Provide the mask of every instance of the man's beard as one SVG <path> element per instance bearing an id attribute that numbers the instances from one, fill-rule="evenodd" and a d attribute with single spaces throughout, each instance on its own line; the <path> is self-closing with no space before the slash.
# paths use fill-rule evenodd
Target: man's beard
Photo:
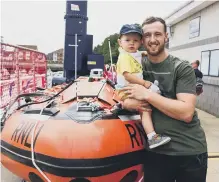
<path id="1" fill-rule="evenodd" d="M 165 48 L 165 43 L 159 46 L 157 51 L 156 52 L 150 51 L 150 46 L 147 45 L 146 48 L 147 54 L 151 56 L 157 56 L 161 54 L 163 52 Z"/>

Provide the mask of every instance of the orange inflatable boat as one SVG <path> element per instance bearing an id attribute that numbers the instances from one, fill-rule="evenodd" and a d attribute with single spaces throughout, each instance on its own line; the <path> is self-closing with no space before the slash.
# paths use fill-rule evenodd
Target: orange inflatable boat
<path id="1" fill-rule="evenodd" d="M 34 94 L 24 94 L 18 97 L 15 103 L 20 101 L 20 105 L 13 112 L 3 116 L 4 120 L 1 136 L 1 163 L 9 170 L 26 181 L 37 182 L 41 182 L 45 181 L 52 182 L 138 182 L 142 180 L 143 176 L 142 166 L 144 149 L 144 144 L 146 136 L 137 113 L 132 113 L 121 109 L 116 113 L 110 111 L 111 107 L 117 103 L 113 86 L 103 78 L 97 80 L 86 77 L 81 77 L 68 85 L 57 86 L 53 88 Z"/>

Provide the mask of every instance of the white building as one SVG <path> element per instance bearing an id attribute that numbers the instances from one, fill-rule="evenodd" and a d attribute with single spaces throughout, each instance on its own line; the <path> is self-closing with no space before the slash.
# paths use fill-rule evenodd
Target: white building
<path id="1" fill-rule="evenodd" d="M 57 62 L 57 53 L 55 51 L 53 54 L 53 61 L 56 62 Z"/>
<path id="2" fill-rule="evenodd" d="M 201 1 L 194 1 L 190 1 L 180 7 L 164 19 L 169 27 L 169 33 L 170 37 L 169 42 L 169 49 L 170 53 L 176 56 L 189 61 L 200 60 L 200 69 L 204 75 L 205 75 L 203 79 L 205 83 L 204 88 L 204 93 L 198 97 L 197 107 L 207 111 L 214 114 L 219 115 L 219 1 L 209 1 L 205 0 Z"/>

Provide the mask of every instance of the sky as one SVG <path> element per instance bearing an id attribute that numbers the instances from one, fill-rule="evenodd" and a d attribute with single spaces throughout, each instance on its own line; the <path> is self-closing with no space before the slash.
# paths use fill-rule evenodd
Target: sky
<path id="1" fill-rule="evenodd" d="M 38 50 L 47 54 L 48 53 L 64 47 L 65 29 L 65 22 L 64 17 L 66 9 L 66 0 L 25 0 L 21 1 L 17 0 L 9 1 L 11 0 L 1 0 L 1 11 L 0 15 L 1 21 L 1 35 L 6 43 L 21 45 L 23 44 L 28 45 L 38 45 Z M 118 1 L 114 0 L 103 1 L 88 0 L 88 14 L 87 33 L 93 36 L 93 47 L 103 42 L 106 37 L 114 33 L 118 33 L 122 25 L 126 24 L 137 23 L 141 24 L 146 17 L 153 16 L 158 16 L 164 18 L 187 1 L 175 0 L 170 0 L 166 1 L 162 0 L 158 1 L 154 0 L 148 1 L 128 1 L 122 0 Z"/>

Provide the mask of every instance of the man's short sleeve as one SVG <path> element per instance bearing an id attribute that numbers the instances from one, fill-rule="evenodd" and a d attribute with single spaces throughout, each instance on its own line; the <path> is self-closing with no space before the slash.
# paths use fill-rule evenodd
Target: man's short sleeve
<path id="1" fill-rule="evenodd" d="M 196 94 L 196 80 L 195 73 L 192 67 L 187 62 L 183 62 L 178 66 L 177 71 L 177 77 L 176 90 L 176 94 L 181 93 L 187 93 Z"/>
<path id="2" fill-rule="evenodd" d="M 117 70 L 119 74 L 124 74 L 122 73 L 127 72 L 132 73 L 133 71 L 132 61 L 128 55 L 124 54 L 120 54 L 118 59 L 117 66 Z"/>

